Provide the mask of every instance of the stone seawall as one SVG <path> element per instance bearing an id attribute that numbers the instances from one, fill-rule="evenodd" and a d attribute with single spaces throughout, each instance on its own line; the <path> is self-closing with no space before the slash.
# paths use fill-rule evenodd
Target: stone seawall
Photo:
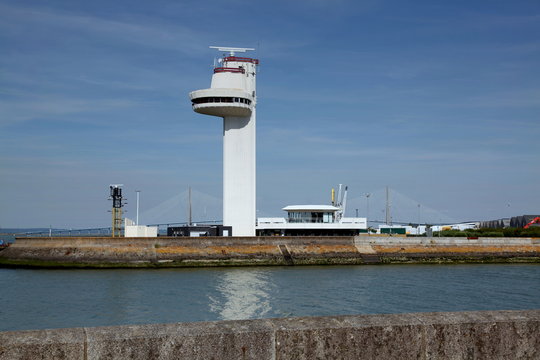
<path id="1" fill-rule="evenodd" d="M 0 251 L 0 266 L 67 267 L 175 267 L 265 265 L 350 264 L 413 263 L 466 262 L 540 262 L 540 243 L 539 239 L 523 238 L 482 238 L 478 239 L 456 238 L 411 238 L 395 236 L 359 236 L 357 237 L 224 237 L 187 238 L 175 237 L 135 238 L 87 237 L 19 238 L 8 248 Z"/>
<path id="2" fill-rule="evenodd" d="M 185 359 L 269 359 L 489 359 L 540 359 L 540 310 L 521 311 L 494 311 L 443 313 L 430 313 L 293 318 L 166 324 L 6 332 L 0 332 L 0 360 L 27 359 Z"/>

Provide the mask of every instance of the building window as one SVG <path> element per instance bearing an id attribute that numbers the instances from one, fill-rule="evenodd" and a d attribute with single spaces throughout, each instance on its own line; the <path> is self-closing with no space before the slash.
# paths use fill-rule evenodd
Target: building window
<path id="1" fill-rule="evenodd" d="M 249 105 L 251 104 L 251 100 L 243 98 L 223 97 L 200 97 L 202 98 L 197 98 L 192 100 L 193 105 L 197 104 L 210 103 L 234 103 L 232 102 L 240 103 L 244 103 Z"/>

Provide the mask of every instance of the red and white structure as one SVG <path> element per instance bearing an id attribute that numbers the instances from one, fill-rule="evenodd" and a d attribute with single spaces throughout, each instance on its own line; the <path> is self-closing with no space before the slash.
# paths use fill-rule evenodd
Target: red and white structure
<path id="1" fill-rule="evenodd" d="M 219 59 L 214 69 L 210 88 L 191 92 L 190 97 L 194 112 L 223 118 L 223 225 L 232 227 L 233 236 L 255 236 L 256 216 L 256 73 L 259 60 L 246 57 L 239 57 L 235 54 L 255 49 L 245 48 L 221 47 L 211 47 L 228 54 Z"/>

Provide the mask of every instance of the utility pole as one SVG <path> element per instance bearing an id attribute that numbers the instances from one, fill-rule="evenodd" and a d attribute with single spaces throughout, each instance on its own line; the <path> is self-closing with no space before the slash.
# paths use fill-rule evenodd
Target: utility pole
<path id="1" fill-rule="evenodd" d="M 418 216 L 417 231 L 417 235 L 421 234 L 420 233 L 420 209 L 421 205 L 419 204 L 417 205 L 418 209 Z"/>
<path id="2" fill-rule="evenodd" d="M 136 202 L 137 202 L 136 205 L 136 224 L 138 227 L 139 223 L 139 202 L 140 190 L 136 190 L 137 197 Z"/>
<path id="3" fill-rule="evenodd" d="M 367 200 L 367 207 L 366 224 L 369 229 L 369 199 L 371 195 L 370 193 L 366 193 L 365 195 Z"/>

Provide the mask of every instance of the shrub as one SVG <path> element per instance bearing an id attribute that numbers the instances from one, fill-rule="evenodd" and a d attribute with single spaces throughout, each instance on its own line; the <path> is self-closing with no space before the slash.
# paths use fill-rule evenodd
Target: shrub
<path id="1" fill-rule="evenodd" d="M 447 230 L 440 232 L 440 236 L 445 237 L 540 237 L 540 226 L 532 227 L 527 229 L 519 228 L 491 229 L 493 228 L 472 229 L 461 230 Z M 434 238 L 439 236 L 439 232 L 434 232 L 433 234 Z"/>

